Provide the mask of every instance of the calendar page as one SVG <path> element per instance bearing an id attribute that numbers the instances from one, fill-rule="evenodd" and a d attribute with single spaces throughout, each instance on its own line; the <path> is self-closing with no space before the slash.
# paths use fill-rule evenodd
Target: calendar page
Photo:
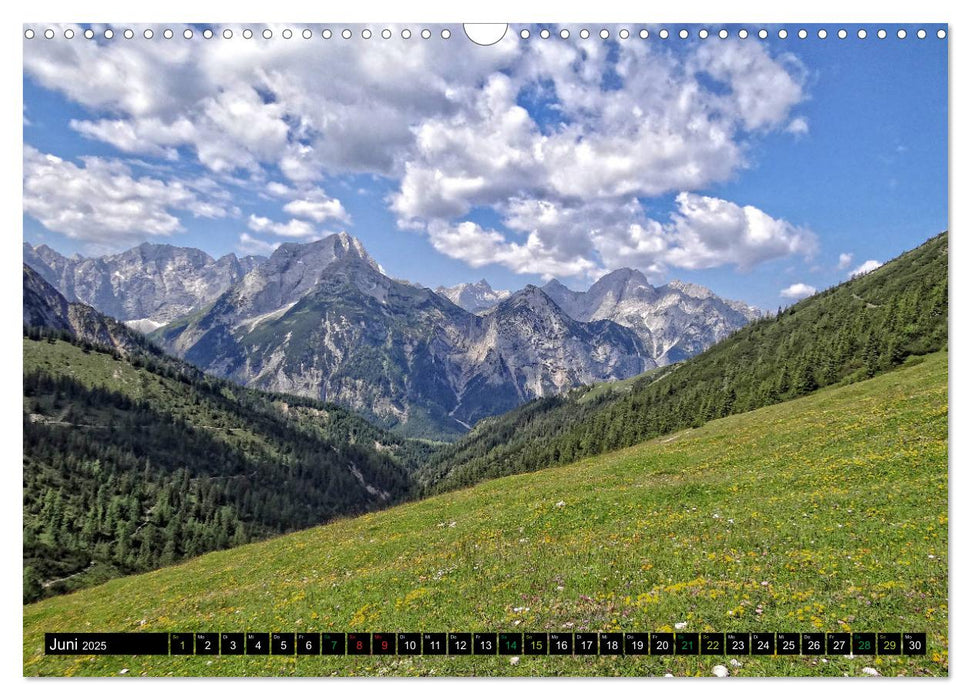
<path id="1" fill-rule="evenodd" d="M 947 24 L 666 24 L 662 23 L 402 24 L 23 24 L 23 676 L 363 676 L 901 677 L 948 676 L 948 43 Z"/>

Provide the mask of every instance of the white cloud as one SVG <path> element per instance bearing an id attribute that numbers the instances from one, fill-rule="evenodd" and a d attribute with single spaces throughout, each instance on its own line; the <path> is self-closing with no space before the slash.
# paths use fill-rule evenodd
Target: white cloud
<path id="1" fill-rule="evenodd" d="M 673 238 L 674 244 L 666 256 L 666 261 L 675 266 L 690 269 L 700 269 L 732 264 L 744 270 L 771 259 L 800 254 L 808 257 L 815 253 L 817 245 L 816 237 L 809 231 L 781 219 L 775 219 L 756 207 L 739 205 L 717 198 L 682 193 L 677 196 L 678 212 L 674 215 Z"/>
<path id="2" fill-rule="evenodd" d="M 882 266 L 883 263 L 879 262 L 880 261 L 869 259 L 850 272 L 848 277 L 851 278 L 863 275 L 873 271 Z"/>
<path id="3" fill-rule="evenodd" d="M 24 145 L 23 210 L 50 230 L 78 239 L 101 245 L 134 242 L 152 236 L 168 236 L 183 229 L 180 219 L 173 211 L 188 212 L 197 217 L 218 218 L 228 215 L 220 196 L 213 198 L 203 197 L 199 189 L 187 181 L 174 179 L 167 181 L 150 177 L 136 177 L 129 166 L 117 160 L 94 157 L 83 157 L 81 166 Z"/>
<path id="4" fill-rule="evenodd" d="M 282 198 L 291 197 L 295 195 L 296 191 L 286 184 L 275 181 L 270 181 L 265 186 L 265 190 L 274 196 Z"/>
<path id="5" fill-rule="evenodd" d="M 694 269 L 730 264 L 745 269 L 771 258 L 814 251 L 814 235 L 764 211 L 690 193 L 728 179 L 747 166 L 750 142 L 769 131 L 804 132 L 808 122 L 790 113 L 804 98 L 805 70 L 795 58 L 758 42 L 704 42 L 673 50 L 659 42 L 523 42 L 513 33 L 485 51 L 470 42 L 398 41 L 371 43 L 364 52 L 356 42 L 320 41 L 310 52 L 304 42 L 244 41 L 31 42 L 25 50 L 24 70 L 32 79 L 84 106 L 94 116 L 70 123 L 80 134 L 112 144 L 124 152 L 173 159 L 193 158 L 223 179 L 237 173 L 262 180 L 277 171 L 285 181 L 266 184 L 266 193 L 285 201 L 286 224 L 251 216 L 250 231 L 299 238 L 317 234 L 310 222 L 350 221 L 343 204 L 318 188 L 323 178 L 346 173 L 372 173 L 398 182 L 387 202 L 402 227 L 424 231 L 437 249 L 475 265 L 497 262 L 517 271 L 562 276 L 593 275 L 611 266 L 636 265 L 655 275 L 669 265 Z M 648 217 L 639 200 L 677 194 L 676 212 L 662 223 Z M 502 218 L 506 231 L 497 231 L 467 220 L 476 208 L 491 209 Z"/>
<path id="6" fill-rule="evenodd" d="M 487 264 L 498 263 L 518 273 L 537 273 L 548 279 L 554 276 L 584 276 L 594 272 L 596 265 L 586 258 L 563 259 L 551 252 L 535 234 L 530 235 L 524 244 L 508 241 L 502 234 L 490 229 L 486 229 L 474 222 L 466 221 L 455 225 L 449 225 L 443 222 L 434 222 L 429 225 L 430 240 L 435 248 L 445 254 L 461 260 L 476 268 Z"/>
<path id="7" fill-rule="evenodd" d="M 359 44 L 336 41 L 317 43 L 310 52 L 305 42 L 168 41 L 157 39 L 132 41 L 34 42 L 25 48 L 24 71 L 40 84 L 61 93 L 104 119 L 76 120 L 71 125 L 83 134 L 106 141 L 127 152 L 170 156 L 183 149 L 215 172 L 276 166 L 295 182 L 318 179 L 326 173 L 344 171 L 391 173 L 415 139 L 410 127 L 432 114 L 446 114 L 456 110 L 455 90 L 510 64 L 519 54 L 519 41 L 507 41 L 484 52 L 470 42 L 398 41 L 378 43 L 361 52 Z M 270 26 L 276 36 L 285 27 Z M 179 35 L 183 28 L 167 24 Z M 69 25 L 79 35 L 83 28 Z"/>
<path id="8" fill-rule="evenodd" d="M 841 253 L 839 256 L 839 260 L 837 265 L 837 269 L 842 270 L 847 268 L 851 264 L 853 257 L 853 253 Z"/>
<path id="9" fill-rule="evenodd" d="M 319 233 L 311 223 L 297 219 L 292 219 L 285 223 L 277 222 L 265 217 L 250 214 L 247 224 L 252 231 L 260 233 L 270 233 L 278 236 L 292 238 L 306 238 L 315 236 Z"/>
<path id="10" fill-rule="evenodd" d="M 812 295 L 816 293 L 816 288 L 804 283 L 795 283 L 780 291 L 780 296 L 791 299 L 798 300 Z"/>
<path id="11" fill-rule="evenodd" d="M 278 248 L 281 242 L 272 242 L 261 239 L 244 232 L 240 236 L 237 246 L 237 250 L 244 255 L 269 255 Z"/>
<path id="12" fill-rule="evenodd" d="M 350 218 L 339 199 L 330 197 L 317 187 L 303 193 L 300 198 L 289 202 L 283 207 L 284 211 L 294 216 L 312 220 L 319 223 L 332 219 L 346 223 L 350 223 Z"/>
<path id="13" fill-rule="evenodd" d="M 796 117 L 790 121 L 786 128 L 787 132 L 796 136 L 803 136 L 809 134 L 809 125 L 807 120 L 803 117 Z"/>
<path id="14" fill-rule="evenodd" d="M 505 209 L 502 224 L 525 242 L 467 220 L 454 225 L 438 219 L 427 227 L 435 249 L 477 267 L 492 263 L 501 264 L 517 272 L 553 276 L 597 276 L 610 269 L 636 266 L 657 279 L 670 267 L 701 269 L 729 265 L 745 270 L 771 259 L 795 255 L 812 256 L 818 243 L 812 232 L 771 216 L 753 206 L 742 206 L 716 198 L 683 193 L 676 196 L 676 210 L 667 222 L 659 222 L 649 217 L 635 198 L 619 206 L 596 202 L 563 207 L 548 201 L 513 199 Z"/>
<path id="15" fill-rule="evenodd" d="M 466 157 L 476 166 L 467 176 L 484 178 L 484 195 L 512 173 L 539 170 L 538 186 L 553 186 L 563 193 L 655 194 L 699 187 L 744 165 L 744 134 L 785 127 L 792 107 L 803 100 L 803 67 L 787 53 L 773 56 L 763 44 L 739 41 L 707 43 L 681 54 L 650 42 L 618 42 L 612 52 L 605 42 L 522 42 L 512 33 L 485 52 L 469 42 L 378 42 L 362 52 L 354 42 L 319 42 L 311 53 L 300 41 L 245 42 L 241 41 L 33 42 L 25 49 L 24 69 L 33 79 L 107 118 L 72 122 L 77 130 L 128 151 L 167 156 L 184 147 L 215 172 L 275 165 L 296 182 L 340 171 L 373 172 L 401 177 L 409 161 L 421 168 L 427 158 L 441 155 L 444 186 L 459 178 Z M 547 132 L 514 103 L 522 91 L 547 92 L 565 123 Z M 486 130 L 476 146 L 510 158 L 495 161 L 471 151 L 442 153 L 433 141 L 456 127 L 451 144 L 466 142 L 470 130 Z M 608 73 L 617 79 L 616 89 L 601 89 Z"/>

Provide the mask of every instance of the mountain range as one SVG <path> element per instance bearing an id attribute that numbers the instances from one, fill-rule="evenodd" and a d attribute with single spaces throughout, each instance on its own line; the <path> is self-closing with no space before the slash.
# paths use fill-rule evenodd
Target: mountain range
<path id="1" fill-rule="evenodd" d="M 529 286 L 517 292 L 496 291 L 485 281 L 435 291 L 388 277 L 356 238 L 342 232 L 311 243 L 281 245 L 269 258 L 224 256 L 217 260 L 199 250 L 147 243 L 123 253 L 96 258 L 64 257 L 46 246 L 24 245 L 24 260 L 71 302 L 83 302 L 151 335 L 165 350 L 213 374 L 251 387 L 318 398 L 347 406 L 407 435 L 448 439 L 462 434 L 483 417 L 499 414 L 534 398 L 556 395 L 576 386 L 621 379 L 689 357 L 758 317 L 759 311 L 742 303 L 723 300 L 707 289 L 675 281 L 655 289 L 639 271 L 624 268 L 604 276 L 586 292 L 572 291 L 555 279 L 542 287 Z"/>
<path id="2" fill-rule="evenodd" d="M 210 302 L 266 259 L 260 256 L 238 257 L 234 254 L 225 255 L 217 260 L 201 250 L 164 244 L 144 243 L 125 252 L 98 257 L 64 256 L 46 245 L 33 246 L 25 242 L 23 246 L 24 263 L 31 267 L 70 302 L 80 301 L 143 332 L 151 331 Z"/>

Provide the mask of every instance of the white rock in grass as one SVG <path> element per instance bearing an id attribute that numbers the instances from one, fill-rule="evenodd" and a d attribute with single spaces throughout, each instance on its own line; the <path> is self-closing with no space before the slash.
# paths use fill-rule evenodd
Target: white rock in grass
<path id="1" fill-rule="evenodd" d="M 877 669 L 870 667 L 865 667 L 862 669 L 862 673 L 869 676 L 879 676 L 881 675 Z"/>
<path id="2" fill-rule="evenodd" d="M 732 658 L 729 662 L 730 665 L 737 668 L 742 666 L 742 664 L 739 660 Z"/>
<path id="3" fill-rule="evenodd" d="M 727 667 L 723 665 L 717 665 L 712 668 L 712 675 L 719 677 L 726 677 L 729 675 L 729 671 Z"/>
<path id="4" fill-rule="evenodd" d="M 674 676 L 674 675 L 670 673 L 666 673 L 665 675 L 664 673 L 664 677 L 669 678 L 673 678 Z"/>
<path id="5" fill-rule="evenodd" d="M 513 665 L 518 665 L 520 661 L 520 657 L 512 657 L 510 660 L 510 664 Z"/>
<path id="6" fill-rule="evenodd" d="M 675 629 L 680 630 L 684 629 L 686 628 L 688 623 L 686 622 L 679 622 L 674 625 Z"/>

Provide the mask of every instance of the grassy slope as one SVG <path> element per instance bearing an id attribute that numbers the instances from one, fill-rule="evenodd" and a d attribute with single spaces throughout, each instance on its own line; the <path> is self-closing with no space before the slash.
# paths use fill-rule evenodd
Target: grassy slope
<path id="1" fill-rule="evenodd" d="M 875 666 L 885 675 L 947 674 L 947 354 L 938 352 L 904 368 L 866 381 L 725 419 L 573 465 L 490 481 L 468 489 L 237 549 L 210 554 L 183 564 L 24 607 L 24 673 L 28 675 L 112 675 L 127 667 L 132 675 L 514 674 L 519 675 L 707 674 L 720 657 L 587 658 L 525 657 L 515 666 L 505 657 L 238 658 L 226 657 L 43 657 L 43 631 L 111 630 L 234 631 L 359 630 L 363 631 L 528 630 L 666 630 L 685 620 L 689 631 L 926 630 L 930 656 L 901 658 L 743 657 L 735 675 L 859 675 L 863 666 Z"/>
<path id="2" fill-rule="evenodd" d="M 620 386 L 627 391 L 611 391 L 608 385 L 529 402 L 500 416 L 479 422 L 465 437 L 437 451 L 414 475 L 425 495 L 465 487 L 487 479 L 545 468 L 626 447 L 685 428 L 696 427 L 713 418 L 740 413 L 805 395 L 819 387 L 862 380 L 900 365 L 906 357 L 947 349 L 948 233 L 942 233 L 864 276 L 857 277 L 799 302 L 777 316 L 754 322 L 689 360 L 641 375 Z"/>

